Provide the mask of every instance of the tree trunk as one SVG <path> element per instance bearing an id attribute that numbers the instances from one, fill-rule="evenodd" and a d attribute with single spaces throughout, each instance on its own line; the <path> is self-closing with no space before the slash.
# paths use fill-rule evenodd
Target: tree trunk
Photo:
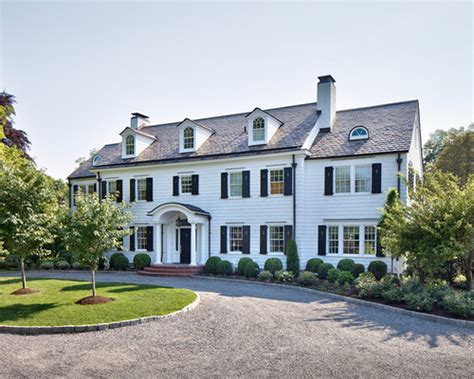
<path id="1" fill-rule="evenodd" d="M 91 269 L 92 279 L 92 296 L 95 297 L 96 295 L 96 284 L 95 273 L 95 269 Z"/>
<path id="2" fill-rule="evenodd" d="M 467 260 L 466 270 L 465 270 L 467 282 L 466 285 L 468 290 L 471 291 L 473 288 L 473 284 L 472 265 L 472 261 L 474 253 L 473 251 L 469 256 Z"/>
<path id="3" fill-rule="evenodd" d="M 24 258 L 20 258 L 20 267 L 22 283 L 22 287 L 23 289 L 27 288 L 26 276 L 25 269 Z"/>

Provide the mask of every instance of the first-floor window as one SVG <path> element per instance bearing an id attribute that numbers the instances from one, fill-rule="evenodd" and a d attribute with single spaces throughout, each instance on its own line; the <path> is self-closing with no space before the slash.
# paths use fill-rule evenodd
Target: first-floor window
<path id="1" fill-rule="evenodd" d="M 360 237 L 359 226 L 343 226 L 343 254 L 359 254 L 359 243 Z"/>
<path id="2" fill-rule="evenodd" d="M 147 196 L 147 190 L 146 179 L 137 179 L 136 184 L 137 182 L 137 200 L 146 200 Z"/>
<path id="3" fill-rule="evenodd" d="M 364 253 L 373 255 L 376 251 L 376 227 L 374 226 L 365 226 L 364 241 Z"/>
<path id="4" fill-rule="evenodd" d="M 229 250 L 232 252 L 242 252 L 243 248 L 243 230 L 242 226 L 233 226 L 229 227 Z"/>
<path id="5" fill-rule="evenodd" d="M 270 252 L 275 253 L 283 253 L 284 251 L 284 227 L 282 226 L 270 226 L 269 228 L 269 232 Z"/>
<path id="6" fill-rule="evenodd" d="M 145 227 L 137 227 L 136 234 L 137 246 L 137 250 L 147 250 L 147 228 Z"/>
<path id="7" fill-rule="evenodd" d="M 329 226 L 328 229 L 328 253 L 331 254 L 338 254 L 338 247 L 339 237 L 338 239 L 339 227 L 337 226 Z"/>
<path id="8" fill-rule="evenodd" d="M 95 188 L 94 184 L 89 184 L 87 190 L 89 195 L 90 194 L 91 194 L 95 192 Z"/>
<path id="9" fill-rule="evenodd" d="M 180 178 L 181 190 L 181 194 L 190 193 L 192 193 L 192 176 L 181 176 Z"/>
<path id="10" fill-rule="evenodd" d="M 117 191 L 117 183 L 114 179 L 114 181 L 109 181 L 108 184 L 108 193 L 111 194 L 115 194 Z M 146 185 L 145 186 L 146 188 Z"/>

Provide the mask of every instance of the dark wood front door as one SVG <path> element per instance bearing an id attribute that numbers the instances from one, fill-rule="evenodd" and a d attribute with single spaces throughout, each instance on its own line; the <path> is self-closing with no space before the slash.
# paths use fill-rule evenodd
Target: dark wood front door
<path id="1" fill-rule="evenodd" d="M 182 263 L 189 264 L 190 262 L 191 234 L 191 230 L 186 228 L 181 228 L 180 231 L 180 263 Z"/>

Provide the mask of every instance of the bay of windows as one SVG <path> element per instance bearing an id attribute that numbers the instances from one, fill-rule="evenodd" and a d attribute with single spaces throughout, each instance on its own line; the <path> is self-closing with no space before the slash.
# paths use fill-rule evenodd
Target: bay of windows
<path id="1" fill-rule="evenodd" d="M 327 253 L 330 255 L 375 255 L 377 246 L 377 235 L 376 226 L 370 225 L 331 225 L 327 227 Z"/>
<path id="2" fill-rule="evenodd" d="M 137 200 L 146 200 L 147 196 L 147 190 L 146 179 L 137 179 L 136 184 L 137 182 Z"/>
<path id="3" fill-rule="evenodd" d="M 284 192 L 284 170 L 282 169 L 277 169 L 273 170 L 270 170 L 270 194 L 272 195 L 283 194 Z"/>
<path id="4" fill-rule="evenodd" d="M 257 142 L 266 140 L 265 139 L 265 122 L 263 118 L 259 117 L 253 121 L 253 141 Z"/>
<path id="5" fill-rule="evenodd" d="M 229 229 L 229 251 L 232 252 L 242 252 L 243 248 L 243 227 L 241 226 L 230 226 Z"/>
<path id="6" fill-rule="evenodd" d="M 269 229 L 269 242 L 270 252 L 273 253 L 283 253 L 284 251 L 284 227 L 282 226 L 270 226 Z"/>
<path id="7" fill-rule="evenodd" d="M 230 196 L 233 197 L 241 197 L 242 195 L 242 172 L 233 172 L 229 174 L 229 182 Z"/>
<path id="8" fill-rule="evenodd" d="M 136 234 L 137 250 L 147 250 L 147 228 L 145 227 L 137 227 L 136 230 Z"/>
<path id="9" fill-rule="evenodd" d="M 181 190 L 181 194 L 185 194 L 187 193 L 191 194 L 192 192 L 192 176 L 188 175 L 190 176 L 181 176 L 180 179 Z"/>

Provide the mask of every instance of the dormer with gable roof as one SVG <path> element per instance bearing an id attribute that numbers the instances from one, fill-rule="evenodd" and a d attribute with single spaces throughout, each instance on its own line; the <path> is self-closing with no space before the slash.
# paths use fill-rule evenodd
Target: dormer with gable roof
<path id="1" fill-rule="evenodd" d="M 146 133 L 142 132 L 140 129 L 148 125 L 148 117 L 139 113 L 132 113 L 132 116 L 130 126 L 125 128 L 120 134 L 122 137 L 122 158 L 134 158 L 137 156 L 156 140 L 156 137 Z"/>
<path id="2" fill-rule="evenodd" d="M 252 112 L 246 115 L 247 122 L 248 138 L 248 145 L 252 146 L 268 144 L 271 139 L 280 126 L 284 123 L 269 113 L 264 111 L 259 108 L 255 108 Z"/>
<path id="3" fill-rule="evenodd" d="M 179 152 L 182 153 L 194 152 L 198 150 L 203 143 L 214 133 L 214 130 L 208 127 L 198 123 L 188 118 L 187 118 L 177 125 L 179 132 Z"/>

